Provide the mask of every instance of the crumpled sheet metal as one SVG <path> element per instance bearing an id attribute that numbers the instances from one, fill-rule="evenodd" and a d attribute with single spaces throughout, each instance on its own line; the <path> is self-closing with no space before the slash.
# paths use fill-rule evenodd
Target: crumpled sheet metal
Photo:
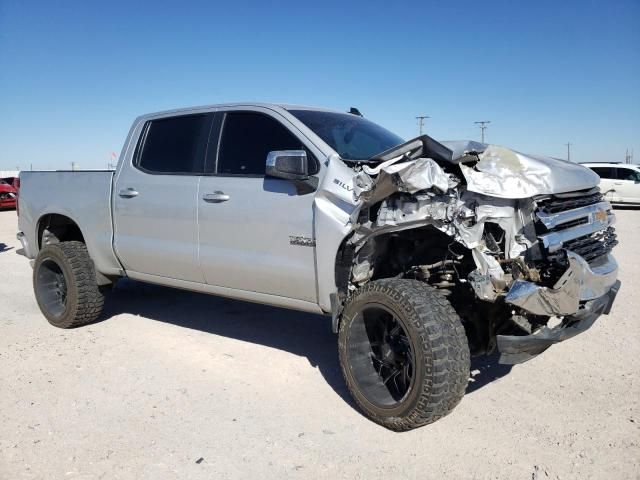
<path id="1" fill-rule="evenodd" d="M 505 256 L 509 259 L 518 257 L 535 242 L 535 238 L 529 239 L 524 234 L 524 230 L 519 218 L 516 214 L 516 202 L 511 199 L 503 199 L 476 194 L 472 192 L 465 191 L 461 197 L 468 211 L 472 211 L 473 215 L 457 215 L 453 217 L 458 236 L 458 240 L 470 249 L 482 247 L 484 229 L 487 222 L 498 224 L 505 231 Z M 475 221 L 472 226 L 467 225 L 463 218 L 473 216 Z"/>
<path id="2" fill-rule="evenodd" d="M 590 188 L 597 186 L 600 178 L 591 170 L 583 166 L 562 160 L 541 156 L 525 155 L 507 148 L 495 145 L 490 145 L 478 156 L 479 160 L 473 167 L 461 163 L 460 168 L 467 182 L 467 190 L 495 197 L 512 199 L 529 198 L 543 194 L 559 193 Z"/>
<path id="3" fill-rule="evenodd" d="M 468 140 L 457 140 L 453 141 L 442 141 L 441 143 L 452 151 L 451 162 L 456 164 L 476 160 L 476 155 L 481 153 L 489 146 L 486 144 Z"/>
<path id="4" fill-rule="evenodd" d="M 353 190 L 356 198 L 370 204 L 377 202 L 396 192 L 414 193 L 434 187 L 443 193 L 458 185 L 433 159 L 421 158 L 409 161 L 399 162 L 402 157 L 397 157 L 384 163 L 373 169 L 365 166 L 362 171 L 354 178 Z M 370 176 L 377 175 L 375 182 Z"/>
<path id="5" fill-rule="evenodd" d="M 483 235 L 486 222 L 496 223 L 506 232 L 506 258 L 515 258 L 532 245 L 520 234 L 522 229 L 516 214 L 516 201 L 483 195 L 457 188 L 458 182 L 448 174 L 432 159 L 424 158 L 408 161 L 400 161 L 406 158 L 400 156 L 392 158 L 373 168 L 365 166 L 353 179 L 353 192 L 355 200 L 364 204 L 372 204 L 382 201 L 375 223 L 360 225 L 352 239 L 353 243 L 361 246 L 369 239 L 386 232 L 431 225 L 473 250 L 473 255 L 480 272 L 502 280 L 504 271 L 484 245 Z M 398 196 L 393 193 L 406 193 L 410 195 Z M 356 220 L 355 211 L 352 220 Z"/>
<path id="6" fill-rule="evenodd" d="M 567 251 L 567 257 L 569 261 L 569 267 L 552 288 L 543 287 L 527 281 L 516 280 L 505 297 L 506 302 L 520 307 L 536 315 L 557 316 L 574 314 L 578 309 L 579 301 L 596 299 L 605 294 L 615 282 L 617 277 L 618 266 L 613 256 L 607 256 L 603 263 L 596 266 L 588 264 L 583 258 L 571 251 Z"/>
<path id="7" fill-rule="evenodd" d="M 567 317 L 557 326 L 550 328 L 546 326 L 530 335 L 523 336 L 497 335 L 497 346 L 501 354 L 499 363 L 508 364 L 515 364 L 524 362 L 543 352 L 552 345 L 571 338 L 589 329 L 600 315 L 609 313 L 620 287 L 620 283 L 618 279 L 606 293 L 599 297 L 589 301 L 575 314 Z"/>
<path id="8" fill-rule="evenodd" d="M 378 213 L 375 225 L 377 227 L 381 227 L 413 222 L 419 220 L 428 219 L 433 222 L 444 221 L 452 222 L 462 204 L 457 198 L 451 195 L 431 195 L 426 193 L 422 193 L 407 197 L 404 196 L 388 198 L 382 203 Z"/>

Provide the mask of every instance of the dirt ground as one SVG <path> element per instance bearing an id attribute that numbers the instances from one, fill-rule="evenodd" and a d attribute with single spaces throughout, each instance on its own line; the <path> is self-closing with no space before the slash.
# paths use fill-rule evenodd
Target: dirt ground
<path id="1" fill-rule="evenodd" d="M 495 358 L 475 360 L 467 395 L 452 414 L 432 425 L 400 435 L 379 427 L 356 411 L 343 384 L 337 360 L 336 341 L 327 318 L 122 280 L 109 298 L 103 322 L 69 331 L 51 327 L 40 313 L 33 297 L 29 262 L 17 253 L 15 211 L 0 213 L 0 479 L 14 479 L 349 478 L 611 479 L 640 477 L 640 322 L 640 210 L 617 210 L 620 245 L 614 250 L 621 265 L 622 288 L 611 315 L 598 320 L 591 330 L 548 351 L 527 363 L 510 368 L 497 364 Z"/>

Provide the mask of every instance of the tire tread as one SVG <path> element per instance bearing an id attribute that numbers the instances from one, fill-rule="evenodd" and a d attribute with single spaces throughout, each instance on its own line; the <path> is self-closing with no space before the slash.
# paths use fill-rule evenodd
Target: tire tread
<path id="1" fill-rule="evenodd" d="M 450 413 L 458 404 L 464 395 L 468 383 L 470 359 L 467 338 L 459 317 L 445 296 L 435 288 L 417 280 L 394 279 L 383 279 L 370 282 L 356 292 L 345 307 L 344 312 L 348 312 L 350 304 L 372 293 L 381 293 L 393 300 L 395 304 L 401 308 L 407 323 L 412 328 L 415 337 L 421 340 L 425 374 L 418 400 L 414 408 L 402 417 L 390 417 L 377 415 L 358 399 L 354 392 L 358 387 L 351 382 L 345 371 L 346 356 L 342 351 L 344 346 L 341 341 L 340 350 L 343 375 L 351 394 L 362 411 L 375 422 L 395 431 L 405 431 L 432 423 Z M 340 327 L 340 339 L 347 337 L 342 330 L 346 328 L 348 321 L 342 321 Z"/>
<path id="2" fill-rule="evenodd" d="M 73 311 L 66 312 L 61 319 L 52 319 L 41 306 L 41 309 L 49 321 L 55 326 L 62 328 L 76 328 L 94 322 L 102 312 L 104 304 L 104 296 L 97 284 L 94 264 L 89 255 L 85 244 L 79 241 L 67 241 L 46 245 L 41 251 L 38 258 L 50 255 L 61 257 L 70 271 L 73 278 L 67 279 L 68 289 L 73 288 L 67 294 L 76 295 L 73 304 Z M 34 268 L 34 290 L 36 279 L 36 268 Z"/>

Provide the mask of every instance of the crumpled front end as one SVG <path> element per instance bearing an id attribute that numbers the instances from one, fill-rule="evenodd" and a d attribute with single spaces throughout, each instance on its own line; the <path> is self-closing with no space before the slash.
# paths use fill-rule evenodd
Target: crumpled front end
<path id="1" fill-rule="evenodd" d="M 382 155 L 377 165 L 357 165 L 351 188 L 356 206 L 349 215 L 354 232 L 349 239 L 351 265 L 348 285 L 352 290 L 373 279 L 391 275 L 422 280 L 444 290 L 455 306 L 457 301 L 470 333 L 482 339 L 480 350 L 489 351 L 498 347 L 502 363 L 519 363 L 533 357 L 553 344 L 569 338 L 591 326 L 599 315 L 608 314 L 620 284 L 617 278 L 617 264 L 610 252 L 617 242 L 613 224 L 615 219 L 608 202 L 604 201 L 597 187 L 597 177 L 583 167 L 558 160 L 527 156 L 501 147 L 458 142 L 433 146 L 435 141 L 428 139 L 432 143 L 411 141 L 397 151 Z M 437 245 L 430 240 L 436 231 L 442 234 Z"/>
<path id="2" fill-rule="evenodd" d="M 617 279 L 618 265 L 611 252 L 617 241 L 613 226 L 615 219 L 608 202 L 603 201 L 602 196 L 597 189 L 560 195 L 540 197 L 535 200 L 536 208 L 533 220 L 538 240 L 536 252 L 540 261 L 556 272 L 555 276 L 551 275 L 545 285 L 528 280 L 518 279 L 511 284 L 504 298 L 505 303 L 534 315 L 562 317 L 561 323 L 552 329 L 545 325 L 530 335 L 523 337 L 505 335 L 497 337 L 497 344 L 504 362 L 518 363 L 536 355 L 550 346 L 573 336 L 589 328 L 600 314 L 608 314 L 620 286 Z"/>

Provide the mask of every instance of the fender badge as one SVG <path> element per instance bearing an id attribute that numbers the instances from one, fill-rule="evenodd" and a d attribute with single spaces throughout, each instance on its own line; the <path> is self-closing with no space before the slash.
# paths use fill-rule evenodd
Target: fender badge
<path id="1" fill-rule="evenodd" d="M 354 189 L 352 187 L 336 178 L 334 178 L 333 183 L 350 192 Z"/>

